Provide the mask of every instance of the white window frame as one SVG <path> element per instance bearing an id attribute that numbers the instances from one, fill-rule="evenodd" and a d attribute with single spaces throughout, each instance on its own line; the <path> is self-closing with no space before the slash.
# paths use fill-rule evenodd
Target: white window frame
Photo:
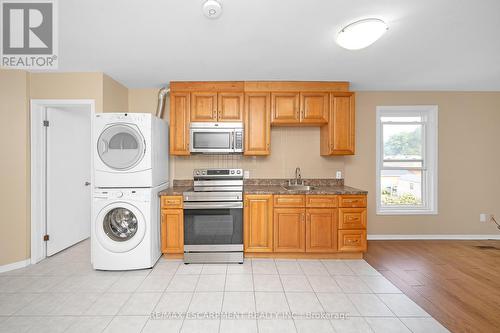
<path id="1" fill-rule="evenodd" d="M 376 210 L 376 215 L 434 215 L 438 213 L 438 136 L 437 132 L 438 128 L 438 105 L 416 105 L 414 106 L 377 106 L 376 111 L 376 201 L 377 205 Z M 424 201 L 422 207 L 410 206 L 403 206 L 383 207 L 381 203 L 381 171 L 388 168 L 383 166 L 383 134 L 381 118 L 389 116 L 399 117 L 422 116 L 423 122 L 423 134 L 424 140 L 422 149 L 423 157 L 422 176 L 423 180 L 422 185 L 422 198 Z"/>

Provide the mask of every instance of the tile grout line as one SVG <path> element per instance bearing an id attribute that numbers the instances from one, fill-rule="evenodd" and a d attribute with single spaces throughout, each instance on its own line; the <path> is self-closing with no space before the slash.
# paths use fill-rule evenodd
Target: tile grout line
<path id="1" fill-rule="evenodd" d="M 218 332 L 220 333 L 221 327 L 222 318 L 221 316 L 224 304 L 225 294 L 226 290 L 227 272 L 228 268 L 226 263 L 225 277 L 224 282 L 224 283 L 221 306 L 219 313 L 219 321 Z"/>
<path id="2" fill-rule="evenodd" d="M 203 271 L 200 271 L 199 275 L 198 273 L 198 278 L 196 282 L 195 286 L 191 294 L 191 297 L 185 314 L 180 327 L 179 330 L 179 332 L 181 332 L 183 327 L 186 320 L 187 315 L 186 315 L 189 311 L 192 301 L 194 297 L 195 292 L 201 276 L 201 272 Z M 179 265 L 174 276 L 177 275 L 177 271 L 181 266 Z M 202 268 L 203 270 L 203 265 Z M 184 265 L 186 265 L 185 263 Z"/>
<path id="3" fill-rule="evenodd" d="M 293 312 L 291 308 L 289 303 L 287 294 L 284 287 L 283 282 L 281 278 L 281 273 L 280 275 L 275 261 L 273 258 L 274 265 L 275 263 L 276 268 L 283 291 L 284 295 L 285 295 L 285 299 L 287 303 L 288 307 L 291 315 Z M 295 332 L 298 332 L 297 326 L 295 322 L 295 320 L 292 315 L 292 321 L 295 328 Z M 304 273 L 300 264 L 300 263 L 297 262 L 298 265 L 302 272 Z"/>

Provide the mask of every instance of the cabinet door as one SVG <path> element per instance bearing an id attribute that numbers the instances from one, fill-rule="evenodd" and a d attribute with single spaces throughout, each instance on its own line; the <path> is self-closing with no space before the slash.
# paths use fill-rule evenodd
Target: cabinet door
<path id="1" fill-rule="evenodd" d="M 313 92 L 309 93 L 300 93 L 300 109 L 301 111 L 300 118 L 301 123 L 312 124 L 325 124 L 328 122 L 329 100 L 329 94 L 322 92 Z"/>
<path id="2" fill-rule="evenodd" d="M 217 92 L 192 92 L 191 95 L 191 122 L 213 122 L 217 121 Z"/>
<path id="3" fill-rule="evenodd" d="M 161 212 L 161 247 L 162 253 L 183 253 L 184 249 L 183 210 L 181 209 L 162 209 Z"/>
<path id="4" fill-rule="evenodd" d="M 331 105 L 331 109 L 330 120 L 332 125 L 331 130 L 331 140 L 333 147 L 332 154 L 337 155 L 345 155 L 354 154 L 355 144 L 355 118 L 354 99 L 354 95 L 348 96 L 337 96 L 333 95 Z"/>
<path id="5" fill-rule="evenodd" d="M 244 155 L 270 155 L 270 93 L 245 93 L 245 115 L 244 122 L 245 130 L 244 134 L 245 138 L 244 143 L 245 144 Z"/>
<path id="6" fill-rule="evenodd" d="M 298 124 L 300 121 L 299 103 L 300 97 L 299 99 L 300 94 L 293 92 L 277 92 L 275 93 L 271 93 L 271 115 L 272 113 L 271 123 L 277 125 Z"/>
<path id="7" fill-rule="evenodd" d="M 337 219 L 337 209 L 317 208 L 313 208 L 311 209 L 307 209 L 306 214 L 306 252 L 337 252 L 337 227 L 336 223 Z"/>
<path id="8" fill-rule="evenodd" d="M 190 93 L 171 93 L 170 98 L 170 155 L 189 155 L 189 135 L 190 113 Z"/>
<path id="9" fill-rule="evenodd" d="M 273 252 L 273 214 L 272 195 L 245 195 L 244 214 L 244 252 Z"/>
<path id="10" fill-rule="evenodd" d="M 243 114 L 244 94 L 242 93 L 226 92 L 218 93 L 218 122 L 239 122 L 243 121 Z"/>
<path id="11" fill-rule="evenodd" d="M 305 208 L 276 208 L 274 211 L 274 252 L 305 252 Z"/>

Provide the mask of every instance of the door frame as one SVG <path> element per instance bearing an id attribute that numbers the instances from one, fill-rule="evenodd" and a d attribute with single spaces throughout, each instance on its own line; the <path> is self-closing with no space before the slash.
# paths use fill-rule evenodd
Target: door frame
<path id="1" fill-rule="evenodd" d="M 46 155 L 46 131 L 43 125 L 46 115 L 46 109 L 49 107 L 61 107 L 88 106 L 90 109 L 90 118 L 91 137 L 93 139 L 95 107 L 95 100 L 91 99 L 31 99 L 30 104 L 30 160 L 31 190 L 30 196 L 31 248 L 30 263 L 34 264 L 39 262 L 47 257 L 46 245 L 43 239 L 46 228 L 46 162 L 47 164 Z M 92 171 L 93 161 L 93 151 L 91 142 L 90 147 L 91 150 L 89 167 Z M 91 184 L 94 184 L 94 175 L 91 171 L 90 180 Z M 92 190 L 90 195 L 92 196 Z"/>

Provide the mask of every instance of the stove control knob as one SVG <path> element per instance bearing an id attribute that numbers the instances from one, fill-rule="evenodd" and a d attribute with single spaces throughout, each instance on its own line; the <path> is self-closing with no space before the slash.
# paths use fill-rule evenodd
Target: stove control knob
<path id="1" fill-rule="evenodd" d="M 199 175 L 200 173 L 200 171 L 196 171 L 196 175 Z"/>
<path id="2" fill-rule="evenodd" d="M 206 175 L 206 171 L 202 171 L 202 174 L 205 175 Z"/>
<path id="3" fill-rule="evenodd" d="M 123 192 L 117 192 L 113 195 L 117 198 L 119 198 L 123 197 Z"/>
<path id="4" fill-rule="evenodd" d="M 241 170 L 237 170 L 237 174 L 241 174 Z"/>
<path id="5" fill-rule="evenodd" d="M 231 174 L 234 174 L 236 172 L 233 170 L 231 170 Z"/>

